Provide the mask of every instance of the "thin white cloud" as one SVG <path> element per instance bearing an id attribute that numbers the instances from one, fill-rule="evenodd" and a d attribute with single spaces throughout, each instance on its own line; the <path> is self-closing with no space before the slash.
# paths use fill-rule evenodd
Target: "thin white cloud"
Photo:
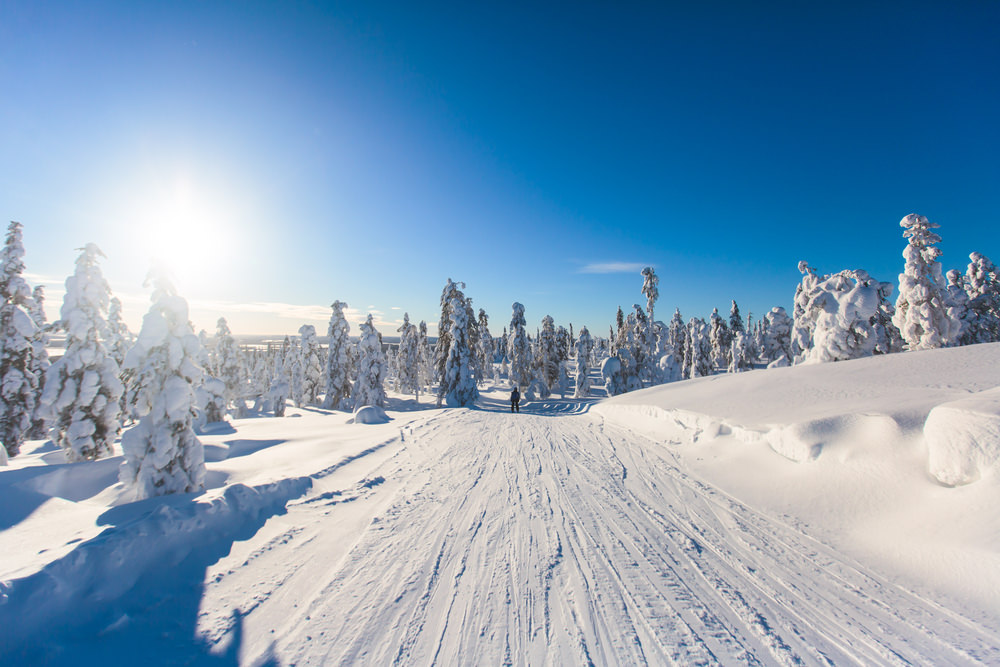
<path id="1" fill-rule="evenodd" d="M 612 273 L 638 273 L 649 264 L 644 263 L 626 262 L 605 262 L 603 263 L 595 263 L 587 264 L 578 271 L 580 273 L 603 274 Z"/>

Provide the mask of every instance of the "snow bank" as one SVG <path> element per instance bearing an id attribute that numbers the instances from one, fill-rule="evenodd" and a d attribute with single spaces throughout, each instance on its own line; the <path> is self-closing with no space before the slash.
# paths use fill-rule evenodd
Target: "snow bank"
<path id="1" fill-rule="evenodd" d="M 969 392 L 986 392 L 1000 384 L 1000 343 L 946 349 L 911 352 L 817 365 L 807 365 L 714 376 L 663 385 L 614 397 L 598 404 L 594 409 L 608 417 L 641 429 L 652 438 L 679 444 L 701 442 L 719 435 L 732 434 L 737 441 L 753 443 L 763 440 L 784 457 L 797 462 L 813 461 L 830 450 L 893 446 L 911 435 L 918 436 L 934 407 L 968 396 Z M 939 443 L 950 427 L 932 425 L 930 430 L 944 434 L 937 436 Z M 997 456 L 982 450 L 979 457 L 993 461 Z M 946 448 L 936 443 L 937 457 Z M 961 419 L 969 421 L 968 411 Z"/>
<path id="2" fill-rule="evenodd" d="M 389 422 L 389 418 L 384 409 L 378 406 L 372 405 L 363 405 L 355 410 L 353 418 L 347 421 L 348 423 L 361 424 L 380 424 Z"/>
<path id="3" fill-rule="evenodd" d="M 996 389 L 980 392 L 970 397 L 942 404 L 931 410 L 923 429 L 928 449 L 930 473 L 942 483 L 952 486 L 967 484 L 975 481 L 994 469 L 1000 457 L 1000 386 Z"/>
<path id="4" fill-rule="evenodd" d="M 136 606 L 155 605 L 159 595 L 157 586 L 182 563 L 213 562 L 228 551 L 233 541 L 251 536 L 268 517 L 283 512 L 287 501 L 307 493 L 313 482 L 305 477 L 252 487 L 236 483 L 211 500 L 195 500 L 189 495 L 177 495 L 114 507 L 103 514 L 100 523 L 113 525 L 34 575 L 4 583 L 0 589 L 0 625 L 9 641 L 0 650 L 0 657 L 39 658 L 44 638 L 54 622 L 75 627 L 82 634 L 103 632 Z M 91 609 L 85 614 L 78 613 L 81 608 Z"/>

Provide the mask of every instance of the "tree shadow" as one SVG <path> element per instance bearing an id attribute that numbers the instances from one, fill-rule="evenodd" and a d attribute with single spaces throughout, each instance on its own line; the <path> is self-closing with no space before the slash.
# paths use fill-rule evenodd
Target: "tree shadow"
<path id="1" fill-rule="evenodd" d="M 252 488 L 237 483 L 212 500 L 192 494 L 177 494 L 114 507 L 103 514 L 98 523 L 110 527 L 34 575 L 7 583 L 0 590 L 0 627 L 4 628 L 0 651 L 0 664 L 105 665 L 134 657 L 144 664 L 237 665 L 243 637 L 242 614 L 234 609 L 229 643 L 219 652 L 197 632 L 197 622 L 208 568 L 230 553 L 233 543 L 251 538 L 273 516 L 284 513 L 287 501 L 305 494 L 312 482 L 305 477 Z"/>

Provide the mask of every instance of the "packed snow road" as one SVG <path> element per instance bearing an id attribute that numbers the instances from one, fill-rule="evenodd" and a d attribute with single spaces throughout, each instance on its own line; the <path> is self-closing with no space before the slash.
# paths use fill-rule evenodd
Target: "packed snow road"
<path id="1" fill-rule="evenodd" d="M 585 404 L 537 404 L 519 415 L 487 410 L 448 410 L 410 424 L 386 452 L 375 471 L 350 489 L 322 492 L 322 486 L 293 504 L 277 526 L 283 527 L 235 568 L 216 567 L 205 591 L 199 627 L 218 646 L 240 634 L 242 661 L 268 659 L 294 664 L 832 664 L 977 663 L 997 659 L 998 634 L 894 585 L 789 526 L 766 517 L 685 474 L 667 449 L 587 413 Z"/>

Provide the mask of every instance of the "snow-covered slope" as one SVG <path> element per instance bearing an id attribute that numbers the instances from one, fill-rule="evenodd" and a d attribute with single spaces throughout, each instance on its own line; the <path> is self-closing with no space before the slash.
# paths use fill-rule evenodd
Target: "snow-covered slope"
<path id="1" fill-rule="evenodd" d="M 423 410 L 408 399 L 391 398 L 387 424 L 351 423 L 346 412 L 288 409 L 289 417 L 237 420 L 204 437 L 209 491 L 124 504 L 115 471 L 122 458 L 70 465 L 43 442 L 29 443 L 0 473 L 0 663 L 96 664 L 138 653 L 150 664 L 427 664 L 617 664 L 717 662 L 728 664 L 978 664 L 1000 662 L 1000 487 L 995 470 L 991 390 L 1000 383 L 1000 344 L 699 379 L 636 392 L 607 401 L 562 400 L 522 403 L 521 414 L 511 415 L 502 390 L 484 393 L 476 409 Z M 932 447 L 952 462 L 976 442 L 974 480 L 948 487 L 929 473 Z"/>

